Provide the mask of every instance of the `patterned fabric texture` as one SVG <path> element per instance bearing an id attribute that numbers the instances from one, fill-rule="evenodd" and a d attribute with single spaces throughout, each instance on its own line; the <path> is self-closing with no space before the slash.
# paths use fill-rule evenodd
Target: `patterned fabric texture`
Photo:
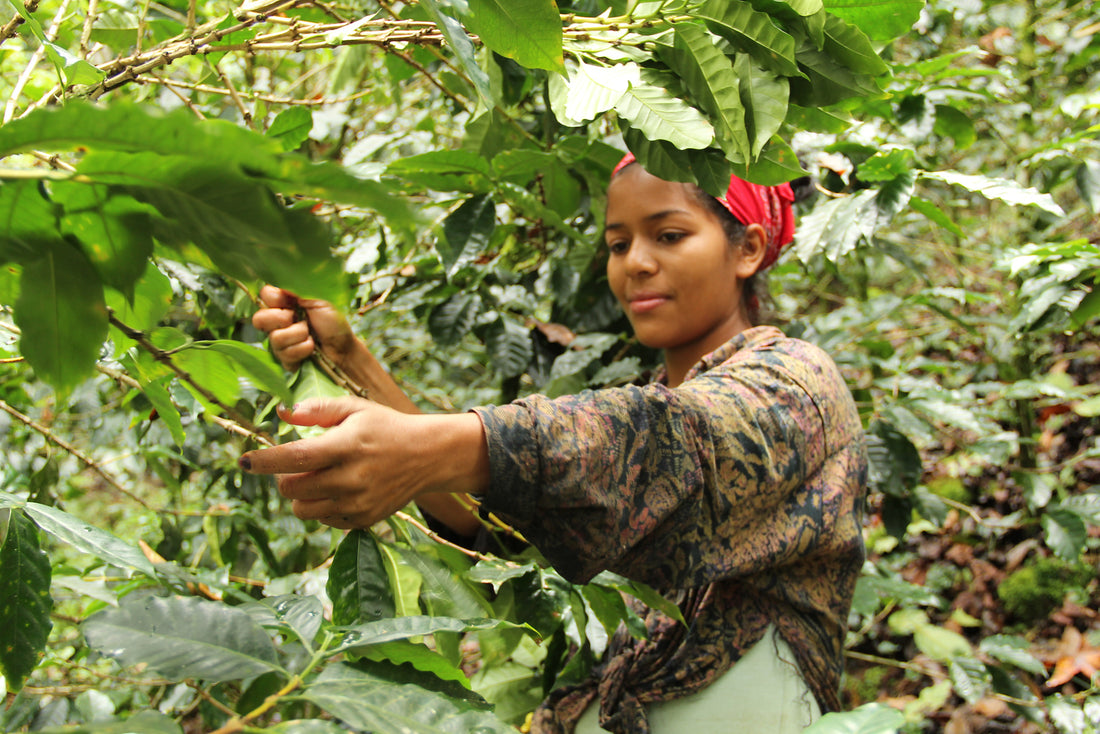
<path id="1" fill-rule="evenodd" d="M 649 732 L 645 704 L 690 695 L 726 671 L 773 625 L 790 647 L 823 712 L 838 710 L 845 626 L 855 582 L 864 558 L 861 525 L 867 467 L 861 422 L 847 386 L 832 360 L 821 349 L 769 327 L 756 327 L 741 333 L 699 362 L 676 389 L 658 383 L 594 391 L 556 399 L 532 396 L 504 406 L 476 409 L 486 429 L 492 473 L 491 489 L 482 499 L 483 507 L 513 523 L 567 579 L 583 584 L 605 568 L 656 587 L 678 602 L 688 625 L 634 603 L 648 630 L 648 640 L 638 641 L 619 629 L 594 675 L 579 686 L 556 689 L 536 713 L 532 732 L 570 732 L 585 708 L 599 696 L 601 727 L 620 734 Z"/>

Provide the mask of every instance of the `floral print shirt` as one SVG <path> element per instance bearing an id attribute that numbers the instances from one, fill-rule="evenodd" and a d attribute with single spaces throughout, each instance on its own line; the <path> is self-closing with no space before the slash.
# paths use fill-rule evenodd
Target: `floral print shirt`
<path id="1" fill-rule="evenodd" d="M 592 679 L 578 686 L 555 690 L 535 714 L 533 732 L 570 732 L 588 704 L 600 696 L 600 726 L 612 732 L 649 732 L 644 704 L 693 694 L 730 668 L 772 625 L 794 651 L 801 672 L 823 711 L 837 710 L 846 620 L 855 583 L 864 559 L 861 526 L 867 467 L 861 422 L 850 393 L 837 367 L 821 349 L 766 326 L 744 331 L 700 361 L 676 389 L 660 383 L 592 391 L 555 399 L 534 395 L 504 406 L 477 409 L 487 435 L 492 481 L 482 506 L 514 524 L 566 578 L 581 584 L 606 569 L 654 586 L 679 602 L 686 626 L 653 609 L 641 609 L 649 638 L 639 642 L 620 628 Z"/>

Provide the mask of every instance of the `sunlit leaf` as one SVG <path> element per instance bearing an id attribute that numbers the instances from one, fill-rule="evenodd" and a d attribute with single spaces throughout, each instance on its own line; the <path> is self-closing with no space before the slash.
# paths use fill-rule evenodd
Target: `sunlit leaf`
<path id="1" fill-rule="evenodd" d="M 172 718 L 158 711 L 145 710 L 121 720 L 107 721 L 36 730 L 42 734 L 138 734 L 182 734 L 183 730 Z"/>
<path id="2" fill-rule="evenodd" d="M 1049 194 L 1045 194 L 1032 187 L 1026 187 L 1007 179 L 970 174 L 965 174 L 954 171 L 921 171 L 919 177 L 937 180 L 959 186 L 993 200 L 999 200 L 1012 205 L 1022 205 L 1035 206 L 1056 215 L 1063 215 L 1064 211 Z"/>
<path id="3" fill-rule="evenodd" d="M 824 4 L 828 12 L 845 20 L 863 31 L 872 39 L 878 41 L 888 41 L 903 35 L 908 32 L 917 21 L 925 4 L 924 0 L 890 0 L 886 2 L 879 0 L 824 0 Z"/>
<path id="4" fill-rule="evenodd" d="M 313 125 L 313 119 L 312 114 L 308 107 L 298 105 L 289 107 L 278 114 L 266 131 L 266 135 L 279 140 L 286 151 L 294 150 L 301 146 L 308 138 Z"/>
<path id="5" fill-rule="evenodd" d="M 29 501 L 24 507 L 24 511 L 42 530 L 78 550 L 92 555 L 104 562 L 126 569 L 135 569 L 151 577 L 155 577 L 156 573 L 152 565 L 139 549 L 115 536 L 57 508 Z"/>
<path id="6" fill-rule="evenodd" d="M 562 47 L 562 28 L 561 17 L 553 0 L 468 0 L 472 15 L 469 21 L 471 28 L 489 48 L 503 56 L 513 59 L 525 67 L 563 73 L 565 69 Z"/>

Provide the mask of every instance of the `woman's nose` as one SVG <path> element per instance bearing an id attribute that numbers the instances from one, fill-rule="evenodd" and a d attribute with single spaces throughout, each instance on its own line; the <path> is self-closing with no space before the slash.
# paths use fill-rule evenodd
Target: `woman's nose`
<path id="1" fill-rule="evenodd" d="M 654 272 L 657 267 L 657 262 L 654 256 L 652 249 L 648 243 L 643 240 L 639 239 L 632 243 L 626 255 L 626 260 L 625 265 L 627 273 L 632 275 L 639 274 L 646 274 Z"/>

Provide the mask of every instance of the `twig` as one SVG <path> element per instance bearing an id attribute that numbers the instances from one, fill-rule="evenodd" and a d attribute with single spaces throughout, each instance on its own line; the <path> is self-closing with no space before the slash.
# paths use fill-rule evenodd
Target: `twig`
<path id="1" fill-rule="evenodd" d="M 206 400 L 211 404 L 216 406 L 232 419 L 236 425 L 257 437 L 265 435 L 245 417 L 240 415 L 237 411 L 221 402 L 216 396 L 200 384 L 186 371 L 176 365 L 169 354 L 150 342 L 144 333 L 135 329 L 119 321 L 113 310 L 108 309 L 109 321 L 125 335 L 136 342 L 144 350 L 171 369 L 180 379 L 188 384 Z"/>
<path id="2" fill-rule="evenodd" d="M 373 94 L 375 89 L 368 89 L 343 97 L 302 99 L 279 97 L 247 91 L 238 90 L 239 95 L 253 101 L 261 101 L 272 104 L 292 106 L 321 106 L 346 103 Z M 200 92 L 225 96 L 229 96 L 230 92 L 226 89 L 209 85 L 183 82 L 154 75 L 136 77 L 135 82 L 160 84 L 170 88 L 187 89 Z"/>
<path id="3" fill-rule="evenodd" d="M 0 44 L 16 34 L 17 28 L 25 22 L 23 16 L 17 12 L 15 16 L 10 21 L 0 28 Z M 27 11 L 32 14 L 37 11 L 40 0 L 25 0 L 24 6 Z"/>
<path id="4" fill-rule="evenodd" d="M 0 409 L 18 420 L 28 427 L 36 431 L 52 442 L 66 451 L 90 468 L 114 489 L 120 493 L 128 497 L 147 509 L 153 511 L 152 507 L 141 498 L 125 488 L 112 476 L 108 473 L 92 458 L 54 433 L 47 427 L 35 421 L 11 406 L 5 401 L 0 398 Z"/>
<path id="5" fill-rule="evenodd" d="M 241 717 L 235 717 L 220 728 L 210 734 L 233 734 L 244 730 L 246 724 L 262 716 L 275 707 L 279 700 L 300 687 L 303 681 L 300 675 L 295 675 L 277 692 L 267 697 L 261 705 Z"/>
<path id="6" fill-rule="evenodd" d="M 42 43 L 33 53 L 28 63 L 21 73 L 6 104 L 3 121 L 5 124 L 11 120 L 14 115 L 18 100 L 36 67 L 45 54 L 46 45 Z M 55 15 L 45 35 L 52 42 L 56 37 L 63 19 L 67 13 L 70 0 L 63 0 Z"/>
<path id="7" fill-rule="evenodd" d="M 211 66 L 228 91 L 230 97 L 242 115 L 242 119 L 245 125 L 252 128 L 252 113 L 245 105 L 237 91 L 235 86 L 226 74 L 220 68 L 216 63 L 212 63 Z"/>
<path id="8" fill-rule="evenodd" d="M 88 9 L 81 36 L 79 48 L 79 54 L 82 58 L 87 59 L 89 54 L 88 46 L 90 39 L 93 27 L 99 16 L 98 9 L 98 0 L 88 0 Z"/>

